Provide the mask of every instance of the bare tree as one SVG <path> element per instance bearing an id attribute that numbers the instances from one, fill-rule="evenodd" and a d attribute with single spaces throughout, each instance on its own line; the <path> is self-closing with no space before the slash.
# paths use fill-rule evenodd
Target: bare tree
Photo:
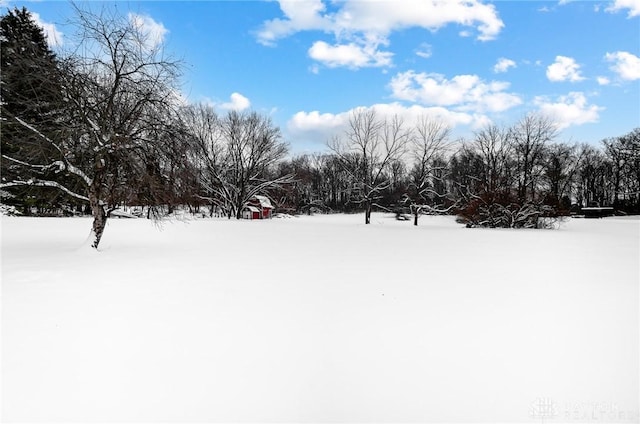
<path id="1" fill-rule="evenodd" d="M 640 209 L 640 128 L 636 128 L 627 134 L 620 136 L 603 140 L 604 151 L 613 169 L 613 183 L 614 197 L 611 204 L 628 212 L 637 213 Z"/>
<path id="2" fill-rule="evenodd" d="M 391 163 L 400 158 L 405 152 L 411 133 L 405 126 L 401 118 L 394 116 L 390 121 L 378 119 L 374 109 L 359 108 L 352 113 L 349 120 L 349 127 L 345 134 L 345 138 L 335 138 L 329 141 L 329 148 L 338 155 L 345 170 L 351 175 L 358 202 L 363 205 L 365 212 L 365 224 L 369 224 L 370 220 L 372 207 L 382 191 L 389 187 L 389 179 L 386 172 Z"/>
<path id="3" fill-rule="evenodd" d="M 608 166 L 607 159 L 604 154 L 593 146 L 586 144 L 580 145 L 578 169 L 576 177 L 577 181 L 575 195 L 578 205 L 585 207 L 592 206 L 604 206 L 608 201 L 608 197 L 606 188 L 608 185 Z"/>
<path id="4" fill-rule="evenodd" d="M 211 206 L 210 214 L 213 215 L 215 210 L 223 211 L 230 217 L 232 213 L 233 190 L 226 178 L 226 169 L 229 165 L 227 161 L 225 141 L 223 137 L 222 124 L 220 118 L 211 106 L 203 104 L 185 106 L 181 112 L 183 122 L 189 135 L 191 147 L 187 160 L 196 168 L 198 184 L 202 187 L 202 192 L 198 194 L 201 199 L 207 201 Z"/>
<path id="5" fill-rule="evenodd" d="M 515 172 L 513 160 L 514 147 L 511 130 L 494 125 L 489 125 L 475 133 L 475 137 L 473 143 L 481 161 L 482 165 L 482 171 L 481 178 L 484 191 L 488 193 L 506 193 L 511 189 Z"/>
<path id="6" fill-rule="evenodd" d="M 570 196 L 580 161 L 576 146 L 563 143 L 549 145 L 545 155 L 545 161 L 544 172 L 542 181 L 544 182 L 546 195 L 544 201 L 545 203 L 553 206 L 559 210 L 566 211 L 570 210 L 571 202 Z"/>
<path id="7" fill-rule="evenodd" d="M 472 166 L 468 168 L 471 173 L 467 178 L 471 181 L 466 186 L 459 215 L 468 226 L 479 226 L 517 228 L 533 228 L 546 227 L 554 224 L 557 216 L 557 204 L 549 205 L 535 198 L 535 189 L 539 188 L 546 168 L 546 143 L 551 140 L 555 130 L 548 120 L 529 114 L 519 122 L 515 127 L 508 129 L 490 125 L 475 133 L 475 139 L 462 152 L 469 151 L 460 157 L 468 157 Z"/>
<path id="8" fill-rule="evenodd" d="M 331 210 L 327 203 L 329 190 L 323 178 L 322 169 L 327 159 L 327 155 L 319 154 L 302 154 L 280 163 L 276 174 L 280 176 L 289 174 L 294 176 L 294 181 L 282 190 L 277 190 L 274 194 L 282 209 L 283 206 L 289 213 L 301 212 L 309 214 L 318 211 L 326 212 Z"/>
<path id="9" fill-rule="evenodd" d="M 338 155 L 334 154 L 323 155 L 319 167 L 325 191 L 325 201 L 328 206 L 334 209 L 340 209 L 345 211 L 348 206 L 349 192 L 351 185 L 350 176 L 349 172 L 345 171 L 342 161 Z"/>
<path id="10" fill-rule="evenodd" d="M 542 173 L 542 161 L 546 144 L 553 140 L 557 135 L 558 130 L 556 125 L 551 119 L 535 113 L 530 113 L 525 116 L 513 127 L 512 132 L 515 154 L 518 172 L 518 195 L 520 202 L 524 202 L 528 200 L 534 200 L 536 192 L 536 184 Z"/>
<path id="11" fill-rule="evenodd" d="M 290 182 L 294 179 L 291 174 L 272 178 L 269 174 L 270 168 L 287 154 L 287 145 L 281 141 L 281 134 L 279 128 L 273 125 L 270 119 L 255 112 L 245 113 L 230 111 L 222 121 L 222 130 L 224 139 L 226 143 L 226 160 L 228 165 L 222 176 L 229 188 L 231 205 L 237 219 L 241 219 L 243 207 L 253 196 L 267 194 L 269 190 Z"/>
<path id="12" fill-rule="evenodd" d="M 414 216 L 414 225 L 418 226 L 419 215 L 425 211 L 434 210 L 434 205 L 427 205 L 427 197 L 443 198 L 446 194 L 438 191 L 434 187 L 436 180 L 442 181 L 444 177 L 443 171 L 447 168 L 442 156 L 449 150 L 448 140 L 451 130 L 450 126 L 442 122 L 423 115 L 418 120 L 411 138 L 413 155 L 413 167 L 410 173 L 411 185 L 414 192 L 410 199 L 411 203 L 411 210 Z"/>
<path id="13" fill-rule="evenodd" d="M 220 119 L 213 109 L 207 106 L 200 105 L 188 108 L 185 115 L 191 132 L 195 147 L 195 160 L 200 170 L 200 180 L 205 192 L 204 198 L 214 206 L 223 210 L 228 217 L 241 218 L 243 208 L 254 195 L 268 195 L 270 191 L 294 181 L 291 174 L 275 176 L 271 169 L 287 154 L 287 145 L 281 141 L 280 129 L 273 125 L 270 119 L 255 112 L 245 113 L 232 111 Z"/>
<path id="14" fill-rule="evenodd" d="M 35 162 L 6 157 L 15 164 L 30 170 L 34 176 L 29 179 L 18 179 L 2 183 L 3 187 L 26 185 L 55 187 L 74 197 L 89 202 L 93 219 L 91 247 L 98 248 L 110 210 L 131 194 L 131 187 L 146 179 L 151 198 L 163 177 L 159 171 L 157 155 L 151 153 L 147 147 L 158 141 L 157 135 L 164 127 L 159 110 L 173 108 L 174 88 L 179 71 L 178 63 L 166 58 L 159 46 L 152 43 L 138 24 L 105 8 L 99 13 L 76 8 L 77 19 L 75 23 L 80 37 L 77 50 L 65 59 L 64 79 L 65 95 L 69 110 L 69 122 L 73 123 L 65 133 L 52 137 L 39 130 L 35 122 L 29 122 L 19 116 L 12 117 L 16 122 L 36 136 L 44 146 L 48 146 L 56 155 L 47 162 Z M 68 183 L 68 178 L 74 178 L 74 184 Z"/>

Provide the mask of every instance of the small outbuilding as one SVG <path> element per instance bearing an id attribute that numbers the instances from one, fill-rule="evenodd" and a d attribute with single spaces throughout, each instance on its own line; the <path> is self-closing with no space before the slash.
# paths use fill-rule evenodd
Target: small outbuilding
<path id="1" fill-rule="evenodd" d="M 585 218 L 599 218 L 611 216 L 615 215 L 615 211 L 613 207 L 585 207 L 581 209 L 581 210 Z"/>
<path id="2" fill-rule="evenodd" d="M 257 195 L 251 198 L 244 207 L 243 210 L 242 215 L 244 219 L 271 219 L 274 208 L 269 198 L 265 196 Z"/>

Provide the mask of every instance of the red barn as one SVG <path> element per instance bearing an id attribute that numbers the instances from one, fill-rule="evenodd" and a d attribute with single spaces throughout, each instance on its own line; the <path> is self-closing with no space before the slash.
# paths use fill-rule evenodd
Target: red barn
<path id="1" fill-rule="evenodd" d="M 271 219 L 274 207 L 266 196 L 262 196 L 256 195 L 251 198 L 247 203 L 243 209 L 242 215 L 244 219 Z"/>

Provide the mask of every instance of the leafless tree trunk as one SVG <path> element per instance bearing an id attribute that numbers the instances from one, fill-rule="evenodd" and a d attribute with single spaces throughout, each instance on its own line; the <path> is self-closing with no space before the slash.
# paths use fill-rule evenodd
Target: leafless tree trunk
<path id="1" fill-rule="evenodd" d="M 414 216 L 414 226 L 418 225 L 419 217 L 425 208 L 426 194 L 430 192 L 439 198 L 440 193 L 436 193 L 432 187 L 432 180 L 439 178 L 436 171 L 441 170 L 442 167 L 435 163 L 449 150 L 448 141 L 451 130 L 449 126 L 442 122 L 423 115 L 419 118 L 411 138 L 413 151 L 413 167 L 411 173 L 411 184 L 415 192 L 411 204 L 411 209 Z"/>
<path id="2" fill-rule="evenodd" d="M 405 126 L 402 120 L 396 116 L 389 121 L 378 118 L 374 109 L 367 109 L 361 108 L 353 112 L 349 120 L 349 127 L 345 134 L 345 138 L 334 138 L 329 143 L 329 147 L 339 157 L 344 168 L 351 176 L 354 182 L 359 202 L 363 205 L 365 213 L 365 225 L 370 223 L 372 207 L 379 195 L 390 184 L 386 172 L 391 163 L 403 156 L 411 133 Z"/>

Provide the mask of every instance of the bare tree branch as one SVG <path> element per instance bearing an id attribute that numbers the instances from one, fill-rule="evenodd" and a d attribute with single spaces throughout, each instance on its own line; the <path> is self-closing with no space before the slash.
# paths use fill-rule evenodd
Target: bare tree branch
<path id="1" fill-rule="evenodd" d="M 31 186 L 48 187 L 52 187 L 58 189 L 71 196 L 78 199 L 83 200 L 88 202 L 89 198 L 83 195 L 74 192 L 70 190 L 66 187 L 59 183 L 55 181 L 34 179 L 31 179 L 27 181 L 19 181 L 19 180 L 6 183 L 0 183 L 0 188 L 4 188 L 20 186 Z"/>

